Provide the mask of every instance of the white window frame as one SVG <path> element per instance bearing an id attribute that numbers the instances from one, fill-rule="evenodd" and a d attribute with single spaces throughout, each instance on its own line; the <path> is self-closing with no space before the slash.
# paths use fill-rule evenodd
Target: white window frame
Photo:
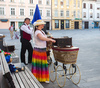
<path id="1" fill-rule="evenodd" d="M 90 18 L 93 18 L 93 14 L 94 13 L 90 12 Z"/>
<path id="2" fill-rule="evenodd" d="M 78 10 L 77 15 L 78 18 L 80 18 L 80 10 Z"/>
<path id="3" fill-rule="evenodd" d="M 43 16 L 43 11 L 44 10 L 40 9 L 41 10 L 40 15 Z M 41 13 L 42 11 L 42 15 Z"/>
<path id="4" fill-rule="evenodd" d="M 73 11 L 73 17 L 76 18 L 76 11 Z"/>
<path id="5" fill-rule="evenodd" d="M 83 18 L 86 18 L 86 12 L 83 12 Z"/>
<path id="6" fill-rule="evenodd" d="M 43 0 L 41 0 L 41 4 L 39 4 L 39 0 L 38 0 L 38 4 L 41 5 L 43 4 Z"/>
<path id="7" fill-rule="evenodd" d="M 69 0 L 66 0 L 66 6 L 69 7 Z"/>
<path id="8" fill-rule="evenodd" d="M 84 3 L 83 4 L 83 9 L 85 9 L 86 9 L 87 5 L 86 7 L 86 3 Z M 85 8 L 84 8 L 84 4 L 85 4 Z"/>
<path id="9" fill-rule="evenodd" d="M 51 5 L 50 2 L 50 0 L 46 0 L 46 5 Z M 49 4 L 47 4 L 47 1 L 49 1 Z"/>
<path id="10" fill-rule="evenodd" d="M 100 18 L 100 14 L 98 12 L 97 14 L 97 18 Z"/>
<path id="11" fill-rule="evenodd" d="M 59 20 L 55 20 L 55 25 L 57 23 L 58 25 L 58 27 L 54 26 L 56 27 L 54 28 L 59 28 Z"/>
<path id="12" fill-rule="evenodd" d="M 70 28 L 70 21 L 68 20 L 66 20 L 65 25 L 65 27 L 68 28 Z M 67 27 L 66 26 L 67 24 L 69 26 Z"/>
<path id="13" fill-rule="evenodd" d="M 15 16 L 16 14 L 16 8 L 14 7 L 10 7 L 10 14 L 11 16 Z M 11 8 L 14 8 L 15 10 L 15 15 L 12 15 L 11 12 Z"/>
<path id="14" fill-rule="evenodd" d="M 48 9 L 46 11 L 46 15 L 47 17 L 51 17 L 51 11 L 52 10 Z M 50 16 L 47 16 L 47 11 L 49 11 L 50 12 Z"/>
<path id="15" fill-rule="evenodd" d="M 34 9 L 32 8 L 29 8 L 29 16 L 33 16 L 34 14 Z M 30 10 L 32 9 L 33 11 L 33 15 L 30 15 Z"/>
<path id="16" fill-rule="evenodd" d="M 1 15 L 5 15 L 6 13 L 5 12 L 5 7 L 0 7 L 1 8 L 3 8 L 4 10 L 4 14 L 0 14 Z"/>
<path id="17" fill-rule="evenodd" d="M 25 0 L 19 0 L 19 4 L 20 3 L 25 3 Z M 22 2 L 22 1 L 23 1 L 24 2 Z"/>
<path id="18" fill-rule="evenodd" d="M 13 0 L 13 2 L 16 2 L 16 0 Z M 10 1 L 11 3 L 11 0 Z"/>
<path id="19" fill-rule="evenodd" d="M 55 0 L 54 3 L 56 7 L 58 4 L 58 0 Z"/>
<path id="20" fill-rule="evenodd" d="M 29 4 L 34 4 L 34 2 L 34 0 L 32 0 L 33 2 L 33 3 L 30 3 L 30 0 L 29 0 Z"/>
<path id="21" fill-rule="evenodd" d="M 54 10 L 54 13 L 55 17 L 58 17 L 58 10 Z"/>
<path id="22" fill-rule="evenodd" d="M 80 6 L 80 0 L 78 0 L 78 9 Z"/>
<path id="23" fill-rule="evenodd" d="M 74 0 L 74 7 L 76 7 L 76 0 Z"/>
<path id="24" fill-rule="evenodd" d="M 60 11 L 60 15 L 61 17 L 64 17 L 64 11 L 62 10 Z M 63 15 L 62 14 L 63 14 Z M 62 16 L 61 15 L 62 15 Z"/>
<path id="25" fill-rule="evenodd" d="M 69 17 L 70 13 L 70 11 L 68 9 L 66 12 L 66 17 Z M 68 15 L 67 16 L 67 14 L 68 14 Z"/>
<path id="26" fill-rule="evenodd" d="M 63 6 L 64 6 L 64 1 L 65 0 L 60 0 L 60 5 Z M 61 1 L 63 4 L 63 5 L 61 5 Z"/>
<path id="27" fill-rule="evenodd" d="M 19 8 L 19 15 L 21 16 L 25 16 L 25 8 Z M 20 9 L 24 9 L 24 15 L 20 15 Z"/>
<path id="28" fill-rule="evenodd" d="M 1 2 L 6 1 L 4 0 Z"/>

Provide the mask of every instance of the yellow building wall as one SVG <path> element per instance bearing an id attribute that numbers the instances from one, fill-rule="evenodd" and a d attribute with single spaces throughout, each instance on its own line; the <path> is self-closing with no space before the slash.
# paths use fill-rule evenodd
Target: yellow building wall
<path id="1" fill-rule="evenodd" d="M 78 18 L 77 13 L 78 15 L 78 11 L 80 11 L 80 18 L 82 18 L 82 0 L 79 0 L 80 2 L 80 7 L 78 7 L 78 0 L 77 0 L 76 1 L 76 7 L 74 7 L 74 0 L 69 0 L 69 7 L 67 7 L 66 2 L 66 0 L 63 0 L 64 1 L 63 8 L 60 4 L 60 2 L 61 0 L 58 0 L 58 4 L 59 5 L 55 6 L 55 0 L 52 0 L 52 30 L 60 30 L 61 28 L 61 24 L 60 24 L 62 19 L 63 21 L 64 19 L 64 27 L 65 31 L 67 29 L 74 29 L 75 27 L 74 22 L 77 21 L 79 22 L 79 29 L 82 29 L 82 25 L 80 24 L 82 24 L 82 20 L 75 20 L 75 17 L 74 19 L 73 14 L 74 16 L 73 11 L 76 11 L 76 18 Z M 59 20 L 59 28 L 55 28 L 55 20 Z M 66 20 L 69 20 L 70 24 L 69 22 L 69 28 L 66 28 Z M 62 18 L 60 15 L 60 11 L 63 10 L 64 11 L 64 15 Z M 66 17 L 66 13 L 67 9 L 69 12 L 70 10 L 69 17 Z M 58 10 L 58 17 L 55 17 L 55 10 Z"/>

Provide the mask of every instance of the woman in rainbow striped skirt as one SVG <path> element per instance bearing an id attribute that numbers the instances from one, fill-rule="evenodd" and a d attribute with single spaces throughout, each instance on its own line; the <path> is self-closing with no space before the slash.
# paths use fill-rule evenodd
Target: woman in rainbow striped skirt
<path id="1" fill-rule="evenodd" d="M 41 20 L 36 20 L 38 21 L 34 22 L 35 30 L 34 38 L 35 40 L 35 44 L 32 57 L 32 71 L 33 75 L 37 78 L 38 81 L 43 82 L 49 83 L 49 74 L 47 61 L 46 48 L 46 41 L 49 41 L 54 42 L 56 41 L 50 38 L 47 38 L 47 37 L 44 31 L 42 30 L 44 27 L 45 22 Z"/>

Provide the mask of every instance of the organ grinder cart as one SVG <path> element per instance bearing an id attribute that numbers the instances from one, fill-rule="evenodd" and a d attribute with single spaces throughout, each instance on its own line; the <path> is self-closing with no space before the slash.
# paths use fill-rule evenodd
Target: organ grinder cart
<path id="1" fill-rule="evenodd" d="M 66 37 L 62 37 L 64 38 L 54 38 L 56 41 L 56 43 L 50 45 L 52 45 L 52 48 L 54 56 L 55 62 L 51 61 L 53 62 L 49 65 L 49 71 L 50 79 L 53 83 L 56 79 L 58 85 L 60 86 L 58 87 L 64 87 L 66 82 L 66 78 L 71 79 L 69 80 L 73 80 L 71 81 L 76 85 L 80 82 L 81 76 L 80 70 L 76 63 L 79 49 L 78 47 L 73 47 L 72 44 L 72 38 Z M 60 62 L 59 64 L 57 63 Z"/>

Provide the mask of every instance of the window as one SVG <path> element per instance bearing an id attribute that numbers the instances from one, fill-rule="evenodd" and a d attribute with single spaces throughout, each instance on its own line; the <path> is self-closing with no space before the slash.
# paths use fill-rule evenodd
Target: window
<path id="1" fill-rule="evenodd" d="M 86 8 L 86 3 L 83 3 L 83 8 Z"/>
<path id="2" fill-rule="evenodd" d="M 32 4 L 33 4 L 33 0 L 29 0 L 29 3 Z"/>
<path id="3" fill-rule="evenodd" d="M 42 0 L 38 0 L 38 4 L 42 4 Z"/>
<path id="4" fill-rule="evenodd" d="M 90 18 L 93 18 L 93 13 L 90 13 Z"/>
<path id="5" fill-rule="evenodd" d="M 60 1 L 61 6 L 63 6 L 63 0 Z"/>
<path id="6" fill-rule="evenodd" d="M 68 8 L 69 6 L 69 0 L 66 0 L 66 4 Z"/>
<path id="7" fill-rule="evenodd" d="M 65 16 L 64 15 L 64 13 L 61 9 L 61 17 Z"/>
<path id="8" fill-rule="evenodd" d="M 11 2 L 15 2 L 15 0 L 10 0 Z"/>
<path id="9" fill-rule="evenodd" d="M 55 6 L 59 5 L 58 4 L 58 0 L 55 0 Z"/>
<path id="10" fill-rule="evenodd" d="M 55 20 L 55 28 L 59 28 L 59 20 Z"/>
<path id="11" fill-rule="evenodd" d="M 4 7 L 0 7 L 0 15 L 4 15 Z"/>
<path id="12" fill-rule="evenodd" d="M 15 8 L 11 8 L 11 15 L 15 15 Z"/>
<path id="13" fill-rule="evenodd" d="M 47 10 L 47 16 L 50 17 L 50 10 Z"/>
<path id="14" fill-rule="evenodd" d="M 42 17 L 42 10 L 39 10 L 41 15 Z"/>
<path id="15" fill-rule="evenodd" d="M 83 18 L 86 18 L 86 12 L 83 13 Z"/>
<path id="16" fill-rule="evenodd" d="M 93 9 L 93 7 L 91 3 L 90 5 L 90 9 Z"/>
<path id="17" fill-rule="evenodd" d="M 98 10 L 100 10 L 99 6 L 97 9 Z"/>
<path id="18" fill-rule="evenodd" d="M 24 0 L 20 0 L 21 3 L 24 3 Z"/>
<path id="19" fill-rule="evenodd" d="M 5 0 L 0 0 L 0 1 L 4 1 Z"/>
<path id="20" fill-rule="evenodd" d="M 76 11 L 74 11 L 73 13 L 74 15 L 74 19 L 76 16 Z"/>
<path id="21" fill-rule="evenodd" d="M 74 0 L 74 7 L 76 7 L 76 0 Z"/>
<path id="22" fill-rule="evenodd" d="M 46 0 L 46 5 L 50 5 L 50 0 Z"/>
<path id="23" fill-rule="evenodd" d="M 66 17 L 69 17 L 69 11 L 66 11 Z"/>
<path id="24" fill-rule="evenodd" d="M 99 18 L 99 13 L 97 13 L 97 18 Z"/>
<path id="25" fill-rule="evenodd" d="M 23 24 L 25 22 L 18 22 L 18 24 L 19 30 L 20 28 Z"/>
<path id="26" fill-rule="evenodd" d="M 80 7 L 80 0 L 78 0 L 78 7 Z"/>
<path id="27" fill-rule="evenodd" d="M 58 10 L 55 10 L 55 17 L 58 17 Z"/>
<path id="28" fill-rule="evenodd" d="M 20 9 L 20 15 L 23 16 L 24 16 L 24 9 Z"/>
<path id="29" fill-rule="evenodd" d="M 77 17 L 80 18 L 80 10 L 78 10 Z"/>
<path id="30" fill-rule="evenodd" d="M 30 9 L 30 16 L 33 16 L 33 9 Z"/>
<path id="31" fill-rule="evenodd" d="M 66 28 L 69 28 L 69 20 L 66 20 Z"/>

